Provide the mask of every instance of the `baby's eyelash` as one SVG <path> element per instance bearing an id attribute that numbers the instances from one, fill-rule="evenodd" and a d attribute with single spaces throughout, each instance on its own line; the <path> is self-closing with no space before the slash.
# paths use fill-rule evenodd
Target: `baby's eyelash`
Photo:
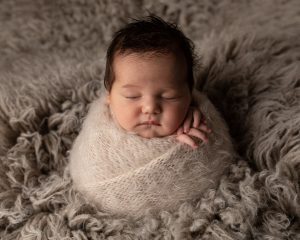
<path id="1" fill-rule="evenodd" d="M 169 97 L 159 96 L 161 97 L 157 97 L 163 100 L 175 100 L 181 98 L 179 96 Z M 142 96 L 124 96 L 124 98 L 129 99 L 138 99 Z"/>
<path id="2" fill-rule="evenodd" d="M 136 99 L 140 97 L 138 96 L 128 96 L 124 98 L 131 99 Z"/>
<path id="3" fill-rule="evenodd" d="M 178 98 L 176 97 L 162 97 L 163 99 L 172 100 Z"/>

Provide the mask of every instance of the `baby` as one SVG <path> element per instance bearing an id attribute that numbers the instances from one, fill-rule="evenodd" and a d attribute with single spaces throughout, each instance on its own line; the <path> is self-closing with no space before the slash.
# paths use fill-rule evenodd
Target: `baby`
<path id="1" fill-rule="evenodd" d="M 194 81 L 193 74 L 194 57 L 192 44 L 176 26 L 165 22 L 161 19 L 151 15 L 147 20 L 137 21 L 127 25 L 126 27 L 117 32 L 107 52 L 107 60 L 104 84 L 108 93 L 107 102 L 111 110 L 112 115 L 116 123 L 124 129 L 145 138 L 162 137 L 177 134 L 177 140 L 181 142 L 189 145 L 193 148 L 197 148 L 197 142 L 191 137 L 195 137 L 207 142 L 206 133 L 210 133 L 210 129 L 206 126 L 205 121 L 201 121 L 201 116 L 200 111 L 196 108 L 192 107 L 192 94 Z"/>
<path id="2" fill-rule="evenodd" d="M 107 52 L 107 62 L 104 82 L 107 94 L 102 96 L 92 103 L 81 130 L 73 145 L 70 155 L 70 172 L 75 186 L 87 199 L 95 204 L 99 209 L 118 214 L 136 216 L 142 216 L 147 209 L 157 212 L 164 210 L 173 210 L 179 207 L 180 203 L 197 198 L 208 189 L 215 187 L 226 169 L 233 160 L 232 156 L 234 152 L 228 132 L 223 120 L 204 94 L 193 90 L 193 48 L 191 43 L 176 26 L 165 22 L 157 17 L 151 16 L 145 20 L 136 21 L 117 32 Z M 201 115 L 201 111 L 206 115 L 206 121 Z M 213 129 L 211 135 L 207 124 Z"/>

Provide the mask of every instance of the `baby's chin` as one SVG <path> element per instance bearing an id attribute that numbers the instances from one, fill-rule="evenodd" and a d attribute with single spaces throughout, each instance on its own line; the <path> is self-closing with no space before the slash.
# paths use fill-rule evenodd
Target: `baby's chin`
<path id="1" fill-rule="evenodd" d="M 161 131 L 157 129 L 142 129 L 144 130 L 136 131 L 135 134 L 141 137 L 149 139 L 154 138 L 159 138 L 166 137 L 172 135 L 173 132 L 169 131 L 162 131 L 161 129 Z"/>
<path id="2" fill-rule="evenodd" d="M 162 135 L 155 133 L 146 133 L 142 132 L 144 133 L 137 133 L 138 136 L 148 139 L 155 138 L 160 138 L 165 136 L 163 135 Z"/>

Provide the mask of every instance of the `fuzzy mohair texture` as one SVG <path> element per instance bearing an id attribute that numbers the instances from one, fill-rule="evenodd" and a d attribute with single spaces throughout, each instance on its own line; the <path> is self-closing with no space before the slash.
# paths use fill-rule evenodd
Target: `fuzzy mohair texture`
<path id="1" fill-rule="evenodd" d="M 161 138 L 143 138 L 134 133 L 128 133 L 117 123 L 107 103 L 107 96 L 104 92 L 100 98 L 93 102 L 85 119 L 81 130 L 72 147 L 69 158 L 70 166 L 70 174 L 73 181 L 73 186 L 85 196 L 87 200 L 94 203 L 100 209 L 112 213 L 125 216 L 139 217 L 150 211 L 154 214 L 161 211 L 172 211 L 178 208 L 181 203 L 198 198 L 209 189 L 215 188 L 226 171 L 236 158 L 235 152 L 225 123 L 206 96 L 198 91 L 193 91 L 194 99 L 201 113 L 205 115 L 206 123 L 212 130 L 208 137 L 210 141 L 206 144 L 199 141 L 199 147 L 194 149 L 176 141 L 176 134 Z"/>
<path id="2" fill-rule="evenodd" d="M 219 239 L 300 239 L 300 202 L 299 198 L 300 166 L 300 40 L 300 2 L 296 0 L 222 0 L 218 1 L 206 0 L 168 0 L 151 1 L 135 0 L 113 1 L 91 0 L 0 0 L 0 203 L 0 239 Z M 183 203 L 179 208 L 172 211 L 162 211 L 155 215 L 150 213 L 140 218 L 121 217 L 99 210 L 83 196 L 73 188 L 68 166 L 70 149 L 79 132 L 91 102 L 100 97 L 105 63 L 105 52 L 113 33 L 132 18 L 144 16 L 151 12 L 168 20 L 176 22 L 189 38 L 194 41 L 201 66 L 196 70 L 196 87 L 204 92 L 223 116 L 229 128 L 235 148 L 239 155 L 227 174 L 223 175 L 218 186 L 205 192 L 202 197 Z"/>

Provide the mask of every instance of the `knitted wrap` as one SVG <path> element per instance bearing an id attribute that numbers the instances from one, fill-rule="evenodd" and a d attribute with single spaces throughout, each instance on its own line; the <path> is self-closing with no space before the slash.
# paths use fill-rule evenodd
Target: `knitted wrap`
<path id="1" fill-rule="evenodd" d="M 191 200 L 201 196 L 209 188 L 215 188 L 227 167 L 234 161 L 235 155 L 227 128 L 219 114 L 204 94 L 198 93 L 196 100 L 207 120 L 207 125 L 212 129 L 208 144 L 200 143 L 198 149 L 194 150 L 188 146 L 176 141 L 175 135 L 162 138 L 146 139 L 134 134 L 126 132 L 113 121 L 109 108 L 106 104 L 104 96 L 92 103 L 80 133 L 75 141 L 70 154 L 70 171 L 75 187 L 88 199 L 101 209 L 109 212 L 134 216 L 141 216 L 145 210 L 150 209 L 155 212 L 161 210 L 174 210 L 182 201 Z"/>

